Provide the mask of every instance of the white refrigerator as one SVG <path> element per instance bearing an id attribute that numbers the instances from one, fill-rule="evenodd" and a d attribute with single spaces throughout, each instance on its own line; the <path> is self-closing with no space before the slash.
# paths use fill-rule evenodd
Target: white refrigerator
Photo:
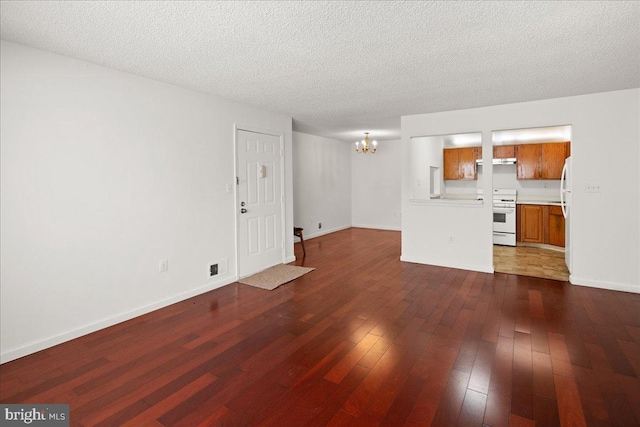
<path id="1" fill-rule="evenodd" d="M 572 169 L 571 164 L 572 164 L 571 157 L 566 158 L 561 177 L 560 194 L 561 205 L 564 218 L 565 218 L 565 262 L 570 273 L 572 270 L 571 245 L 570 223 L 571 221 L 571 205 L 572 201 L 571 178 Z"/>

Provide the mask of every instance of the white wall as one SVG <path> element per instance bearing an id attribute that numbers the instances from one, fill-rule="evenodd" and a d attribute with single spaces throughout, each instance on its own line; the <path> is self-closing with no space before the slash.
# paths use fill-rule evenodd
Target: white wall
<path id="1" fill-rule="evenodd" d="M 236 268 L 234 193 L 227 194 L 225 186 L 234 183 L 234 124 L 247 125 L 285 135 L 285 166 L 286 228 L 293 228 L 292 183 L 292 118 L 232 103 L 186 89 L 3 41 L 1 47 L 1 359 L 7 361 L 234 281 Z M 207 280 L 207 263 L 227 259 L 229 271 L 212 281 Z M 293 260 L 293 237 L 286 232 L 286 258 Z M 163 274 L 158 271 L 160 259 L 169 259 L 169 270 Z"/>
<path id="2" fill-rule="evenodd" d="M 340 230 L 351 226 L 351 166 L 350 145 L 342 141 L 293 131 L 293 180 L 294 202 L 294 220 L 295 226 L 302 227 L 305 239 Z M 322 228 L 318 228 L 318 223 L 322 223 Z"/>
<path id="3" fill-rule="evenodd" d="M 297 132 L 293 132 L 294 217 L 296 226 L 304 227 L 304 238 L 311 238 L 353 226 L 383 229 L 400 230 L 401 217 L 400 198 L 401 156 L 402 147 L 400 140 L 390 141 L 379 141 L 376 154 L 356 154 L 352 143 Z M 318 229 L 318 223 L 322 223 L 322 228 Z"/>
<path id="4" fill-rule="evenodd" d="M 351 152 L 352 182 L 351 192 L 352 208 L 352 226 L 381 229 L 400 230 L 401 222 L 400 192 L 402 144 L 400 140 L 378 141 L 378 147 L 375 154 L 357 154 L 352 144 L 347 144 Z M 428 182 L 426 186 L 428 193 Z"/>
<path id="5" fill-rule="evenodd" d="M 516 165 L 493 165 L 493 187 L 496 188 L 516 189 L 518 198 L 524 199 L 528 197 L 545 198 L 551 201 L 555 200 L 559 200 L 560 194 L 560 180 L 517 180 L 517 174 Z M 483 167 L 481 165 L 479 175 L 481 177 Z"/>
<path id="6" fill-rule="evenodd" d="M 416 136 L 447 134 L 483 130 L 483 182 L 485 193 L 491 189 L 493 170 L 488 157 L 491 149 L 491 130 L 515 129 L 556 125 L 572 125 L 573 197 L 571 227 L 573 262 L 571 283 L 636 292 L 640 292 L 639 249 L 640 223 L 640 184 L 638 163 L 640 146 L 640 89 L 627 90 L 465 110 L 402 117 L 403 170 L 402 187 L 403 232 L 402 260 L 485 271 L 492 269 L 491 205 L 486 202 L 482 208 L 433 204 L 409 204 L 410 186 L 408 170 L 410 138 Z M 588 193 L 584 190 L 588 184 L 599 184 L 602 193 Z M 454 243 L 448 243 L 449 236 L 454 236 Z M 625 208 L 620 208 L 622 200 Z"/>
<path id="7" fill-rule="evenodd" d="M 411 199 L 422 199 L 424 200 L 432 198 L 432 186 L 431 167 L 437 167 L 437 174 L 434 173 L 437 183 L 433 183 L 433 195 L 436 196 L 444 193 L 446 184 L 444 180 L 443 167 L 443 156 L 444 138 L 437 136 L 435 137 L 415 137 L 410 140 L 410 160 L 411 164 L 409 169 L 411 186 Z M 397 177 L 397 186 L 400 188 L 401 164 L 401 153 L 396 153 L 397 158 L 394 172 Z M 398 206 L 400 202 L 400 190 L 396 196 Z M 401 144 L 395 144 L 396 151 L 400 151 Z"/>

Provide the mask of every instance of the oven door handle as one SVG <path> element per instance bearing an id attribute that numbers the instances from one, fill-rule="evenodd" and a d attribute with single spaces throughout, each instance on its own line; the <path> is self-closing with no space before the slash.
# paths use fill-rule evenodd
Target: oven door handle
<path id="1" fill-rule="evenodd" d="M 515 208 L 506 208 L 494 207 L 493 210 L 493 212 L 498 213 L 513 213 L 515 210 Z"/>

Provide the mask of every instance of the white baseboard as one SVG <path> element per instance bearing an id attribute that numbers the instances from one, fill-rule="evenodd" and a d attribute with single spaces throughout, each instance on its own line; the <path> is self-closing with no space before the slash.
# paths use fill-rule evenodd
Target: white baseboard
<path id="1" fill-rule="evenodd" d="M 308 240 L 328 234 L 347 229 L 353 227 L 350 225 L 345 225 L 347 226 L 342 226 L 330 229 L 322 230 L 320 230 L 314 233 L 308 234 L 303 231 L 303 236 L 305 241 Z M 297 242 L 300 239 L 296 239 Z"/>
<path id="2" fill-rule="evenodd" d="M 373 229 L 384 230 L 397 231 L 401 231 L 401 227 L 397 226 L 391 226 L 375 225 L 357 224 L 353 224 L 352 227 L 361 228 Z"/>
<path id="3" fill-rule="evenodd" d="M 296 259 L 296 257 L 294 256 L 290 256 L 286 258 L 284 264 L 287 264 L 295 261 Z"/>
<path id="4" fill-rule="evenodd" d="M 405 256 L 401 256 L 400 259 L 401 261 L 406 262 L 437 266 L 451 268 L 473 271 L 488 273 L 494 273 L 493 265 L 487 265 L 489 266 L 481 265 L 470 264 L 460 263 L 452 263 L 439 260 L 428 260 L 428 261 L 420 259 Z"/>
<path id="5" fill-rule="evenodd" d="M 635 285 L 615 283 L 611 282 L 596 281 L 589 279 L 581 278 L 570 275 L 569 281 L 573 285 L 582 286 L 605 289 L 617 291 L 627 292 L 634 293 L 640 293 L 640 285 Z"/>
<path id="6" fill-rule="evenodd" d="M 76 328 L 72 330 L 43 339 L 34 341 L 20 347 L 0 353 L 0 363 L 5 363 L 80 337 L 134 318 L 153 311 L 227 285 L 235 282 L 238 280 L 237 276 L 222 279 L 205 285 L 147 305 L 92 323 Z"/>

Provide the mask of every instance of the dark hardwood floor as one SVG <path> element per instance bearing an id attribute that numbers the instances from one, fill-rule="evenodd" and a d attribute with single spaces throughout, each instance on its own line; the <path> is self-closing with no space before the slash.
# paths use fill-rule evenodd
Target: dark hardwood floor
<path id="1" fill-rule="evenodd" d="M 0 366 L 0 400 L 4 403 L 70 403 L 72 425 L 133 426 L 263 425 L 268 426 L 484 426 L 638 426 L 640 422 L 640 295 L 573 286 L 568 283 L 506 274 L 488 274 L 400 262 L 400 232 L 350 229 L 306 241 L 307 254 L 303 264 L 316 270 L 271 292 L 236 283 L 24 358 Z"/>

